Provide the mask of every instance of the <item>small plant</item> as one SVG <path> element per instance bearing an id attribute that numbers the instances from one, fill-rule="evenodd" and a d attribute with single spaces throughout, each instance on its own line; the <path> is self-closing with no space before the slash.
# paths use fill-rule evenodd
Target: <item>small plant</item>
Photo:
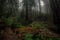
<path id="1" fill-rule="evenodd" d="M 27 33 L 25 37 L 25 40 L 32 40 L 32 37 L 33 35 L 29 33 Z"/>

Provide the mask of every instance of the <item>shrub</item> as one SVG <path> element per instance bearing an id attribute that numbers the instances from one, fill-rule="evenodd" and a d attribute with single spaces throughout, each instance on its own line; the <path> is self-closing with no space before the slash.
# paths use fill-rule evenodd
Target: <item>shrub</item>
<path id="1" fill-rule="evenodd" d="M 32 36 L 34 35 L 27 33 L 25 37 L 25 40 L 32 40 Z"/>
<path id="2" fill-rule="evenodd" d="M 43 28 L 44 28 L 48 25 L 41 23 L 35 23 L 33 24 L 28 25 L 31 27 Z"/>

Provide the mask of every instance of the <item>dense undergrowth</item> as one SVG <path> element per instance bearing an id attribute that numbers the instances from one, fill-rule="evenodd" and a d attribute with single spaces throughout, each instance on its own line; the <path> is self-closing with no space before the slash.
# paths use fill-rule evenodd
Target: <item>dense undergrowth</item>
<path id="1" fill-rule="evenodd" d="M 7 29 L 3 30 L 3 32 L 1 31 L 1 35 L 3 35 L 4 38 L 4 35 L 5 35 L 5 38 L 7 36 L 7 39 L 9 35 L 12 35 L 10 34 L 12 32 L 13 35 L 15 35 L 15 37 L 17 37 L 17 39 L 19 39 L 19 40 L 60 40 L 60 36 L 58 36 L 58 35 L 52 32 L 48 29 L 48 27 L 53 27 L 53 28 L 56 28 L 53 25 L 48 25 L 47 23 L 44 23 L 44 22 L 37 22 L 35 21 L 35 22 L 33 22 L 25 26 L 23 25 L 18 21 L 18 19 L 16 19 L 17 17 L 15 18 L 14 17 L 9 17 L 9 18 L 2 17 L 2 19 L 1 19 L 4 24 L 3 25 L 5 25 L 5 27 Z M 11 25 L 13 28 L 15 28 L 13 33 L 13 29 L 11 30 Z M 9 36 L 13 38 L 12 36 Z M 11 40 L 14 40 L 15 38 Z M 24 20 L 22 20 L 23 22 Z M 6 35 L 4 33 L 6 33 Z M 24 23 L 24 24 L 26 24 Z M 8 30 L 6 31 L 6 30 Z M 9 28 L 10 28 L 10 29 Z M 10 31 L 9 31 L 10 30 Z M 3 33 L 3 34 L 2 34 Z M 4 35 L 3 35 L 4 34 Z M 9 38 L 10 39 L 10 38 Z"/>
<path id="2" fill-rule="evenodd" d="M 15 35 L 17 37 L 17 39 L 19 39 L 19 40 L 60 40 L 60 36 L 57 35 L 58 35 L 50 31 L 47 27 L 48 27 L 48 24 L 38 23 L 38 22 L 36 23 L 36 22 L 33 23 L 26 26 L 21 25 L 17 24 L 17 27 L 15 28 L 15 30 L 14 30 L 15 32 L 13 32 L 13 30 L 12 31 L 10 27 L 7 28 L 5 30 L 3 30 L 4 32 L 3 32 L 3 35 L 6 32 L 5 38 L 7 36 L 12 34 L 10 34 L 12 32 L 13 35 Z M 5 31 L 5 30 L 8 30 L 8 31 Z M 14 39 L 11 39 L 14 40 Z M 7 34 L 9 34 L 7 35 Z M 9 28 L 10 28 L 10 29 Z M 10 30 L 10 31 L 9 30 Z M 13 38 L 13 37 L 12 37 Z M 9 39 L 10 39 L 10 38 Z"/>

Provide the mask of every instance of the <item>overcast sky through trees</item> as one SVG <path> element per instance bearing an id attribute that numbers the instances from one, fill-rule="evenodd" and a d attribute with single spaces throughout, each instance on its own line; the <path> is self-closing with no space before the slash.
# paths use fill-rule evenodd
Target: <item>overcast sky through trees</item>
<path id="1" fill-rule="evenodd" d="M 49 4 L 50 6 L 49 1 L 50 0 L 40 0 L 41 10 L 42 13 L 47 13 L 47 10 L 49 13 L 50 9 L 48 8 L 50 8 Z M 35 2 L 36 6 L 32 6 L 32 10 L 39 11 L 40 11 L 39 6 L 39 0 L 35 0 Z M 17 9 L 21 10 L 23 7 L 23 3 L 24 5 L 23 0 L 19 0 L 19 8 Z"/>

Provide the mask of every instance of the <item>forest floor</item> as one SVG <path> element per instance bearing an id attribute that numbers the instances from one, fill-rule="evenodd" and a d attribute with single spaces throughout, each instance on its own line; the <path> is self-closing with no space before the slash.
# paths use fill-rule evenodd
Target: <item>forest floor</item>
<path id="1" fill-rule="evenodd" d="M 15 28 L 14 32 L 10 29 L 12 28 L 6 28 L 5 30 L 1 30 L 0 39 L 1 40 L 33 40 L 31 39 L 36 40 L 41 40 L 39 39 L 43 40 L 54 40 L 52 39 L 51 39 L 51 38 L 57 38 L 56 37 L 59 39 L 55 39 L 58 40 L 60 40 L 60 37 L 58 34 L 56 34 L 48 29 L 49 28 L 43 27 L 39 27 L 39 25 L 37 29 L 37 27 L 34 27 L 34 25 L 28 25 L 28 26 L 20 28 Z M 36 39 L 37 37 L 38 39 Z M 50 39 L 49 39 L 48 39 L 49 37 Z M 36 26 L 36 25 L 35 24 L 35 26 Z M 40 26 L 41 26 L 41 25 L 40 24 Z M 59 38 L 58 38 L 58 37 L 59 37 Z"/>

